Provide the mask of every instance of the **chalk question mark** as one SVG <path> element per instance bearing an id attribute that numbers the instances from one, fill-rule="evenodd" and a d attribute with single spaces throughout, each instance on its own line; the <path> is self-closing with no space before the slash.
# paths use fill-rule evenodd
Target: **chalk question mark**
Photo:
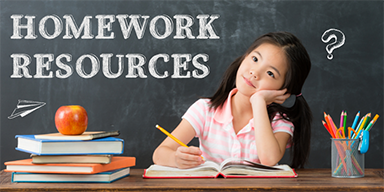
<path id="1" fill-rule="evenodd" d="M 328 54 L 327 57 L 330 60 L 334 59 L 333 58 L 332 52 L 337 48 L 341 47 L 345 42 L 345 36 L 343 32 L 337 29 L 332 28 L 325 31 L 322 36 L 321 39 L 324 43 L 327 43 L 334 39 L 334 42 L 331 43 L 326 46 L 326 50 Z"/>

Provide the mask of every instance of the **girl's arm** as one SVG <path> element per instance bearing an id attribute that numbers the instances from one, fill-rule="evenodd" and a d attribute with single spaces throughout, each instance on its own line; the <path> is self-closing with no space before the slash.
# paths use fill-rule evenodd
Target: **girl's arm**
<path id="1" fill-rule="evenodd" d="M 270 91 L 272 90 L 264 91 L 260 91 L 256 93 L 251 97 L 251 101 L 253 113 L 255 129 L 255 137 L 258 156 L 262 164 L 268 165 L 272 166 L 277 164 L 281 159 L 284 155 L 287 143 L 291 136 L 288 133 L 282 132 L 273 133 L 267 110 L 267 105 L 273 102 L 281 104 L 291 95 L 285 93 L 286 90 Z"/>
<path id="2" fill-rule="evenodd" d="M 199 165 L 204 162 L 200 156 L 202 153 L 198 147 L 190 146 L 192 147 L 183 147 L 181 146 L 171 138 L 167 137 L 156 149 L 153 154 L 153 162 L 156 164 L 173 167 L 184 168 L 191 168 Z M 171 134 L 177 138 L 183 143 L 188 144 L 192 140 L 195 135 L 195 131 L 191 125 L 187 120 L 183 119 L 173 132 Z"/>

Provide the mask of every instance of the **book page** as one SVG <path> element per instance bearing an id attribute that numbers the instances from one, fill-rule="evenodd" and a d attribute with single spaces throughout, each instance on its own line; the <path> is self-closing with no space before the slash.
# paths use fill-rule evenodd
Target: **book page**
<path id="1" fill-rule="evenodd" d="M 287 165 L 277 165 L 276 168 L 280 168 L 282 170 L 270 170 L 260 169 L 248 166 L 231 166 L 223 169 L 221 173 L 225 175 L 233 175 L 252 176 L 257 176 L 264 177 L 271 176 L 269 177 L 277 176 L 275 177 L 282 176 L 295 176 L 295 172 Z"/>
<path id="2" fill-rule="evenodd" d="M 145 175 L 151 177 L 181 177 L 202 176 L 209 176 L 213 177 L 217 175 L 218 174 L 219 166 L 217 163 L 210 161 L 206 161 L 205 163 L 196 167 L 188 169 L 181 169 L 173 167 L 164 166 L 158 165 L 151 165 L 146 171 Z"/>
<path id="3" fill-rule="evenodd" d="M 228 168 L 233 167 L 243 167 L 247 169 L 251 169 L 265 171 L 270 171 L 279 170 L 281 169 L 275 166 L 268 166 L 257 163 L 247 160 L 235 158 L 229 158 L 222 162 L 220 166 L 220 170 L 222 171 Z"/>
<path id="4" fill-rule="evenodd" d="M 217 171 L 219 170 L 219 166 L 217 163 L 210 161 L 206 161 L 205 163 L 195 167 L 187 169 L 183 169 L 172 167 L 165 166 L 159 165 L 152 165 L 146 170 L 164 171 L 192 171 L 208 169 Z"/>

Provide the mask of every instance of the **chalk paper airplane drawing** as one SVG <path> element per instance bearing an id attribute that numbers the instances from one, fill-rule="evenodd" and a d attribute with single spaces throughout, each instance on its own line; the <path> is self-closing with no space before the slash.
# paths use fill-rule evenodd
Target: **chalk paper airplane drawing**
<path id="1" fill-rule="evenodd" d="M 44 106 L 47 103 L 37 101 L 19 100 L 18 99 L 18 103 L 16 107 L 12 113 L 8 118 L 9 119 L 13 119 L 20 116 L 20 117 L 24 117 L 36 110 Z"/>

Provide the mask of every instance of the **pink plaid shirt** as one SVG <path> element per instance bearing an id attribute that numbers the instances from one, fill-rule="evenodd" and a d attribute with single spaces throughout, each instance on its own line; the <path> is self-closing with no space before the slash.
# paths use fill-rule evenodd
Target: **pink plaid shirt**
<path id="1" fill-rule="evenodd" d="M 255 141 L 255 136 L 253 119 L 251 119 L 247 125 L 236 134 L 234 130 L 232 122 L 233 116 L 232 117 L 230 97 L 237 92 L 237 88 L 231 91 L 227 100 L 222 107 L 215 110 L 209 109 L 209 99 L 200 99 L 193 104 L 182 117 L 188 121 L 193 127 L 199 140 L 201 149 L 206 160 L 214 161 L 220 163 L 226 159 L 232 157 L 246 159 L 260 163 L 257 153 Z M 291 122 L 284 120 L 279 114 L 274 117 L 272 124 L 273 133 L 280 132 L 285 132 L 289 134 L 293 137 L 294 126 Z M 289 143 L 286 148 L 289 148 L 291 144 Z"/>

